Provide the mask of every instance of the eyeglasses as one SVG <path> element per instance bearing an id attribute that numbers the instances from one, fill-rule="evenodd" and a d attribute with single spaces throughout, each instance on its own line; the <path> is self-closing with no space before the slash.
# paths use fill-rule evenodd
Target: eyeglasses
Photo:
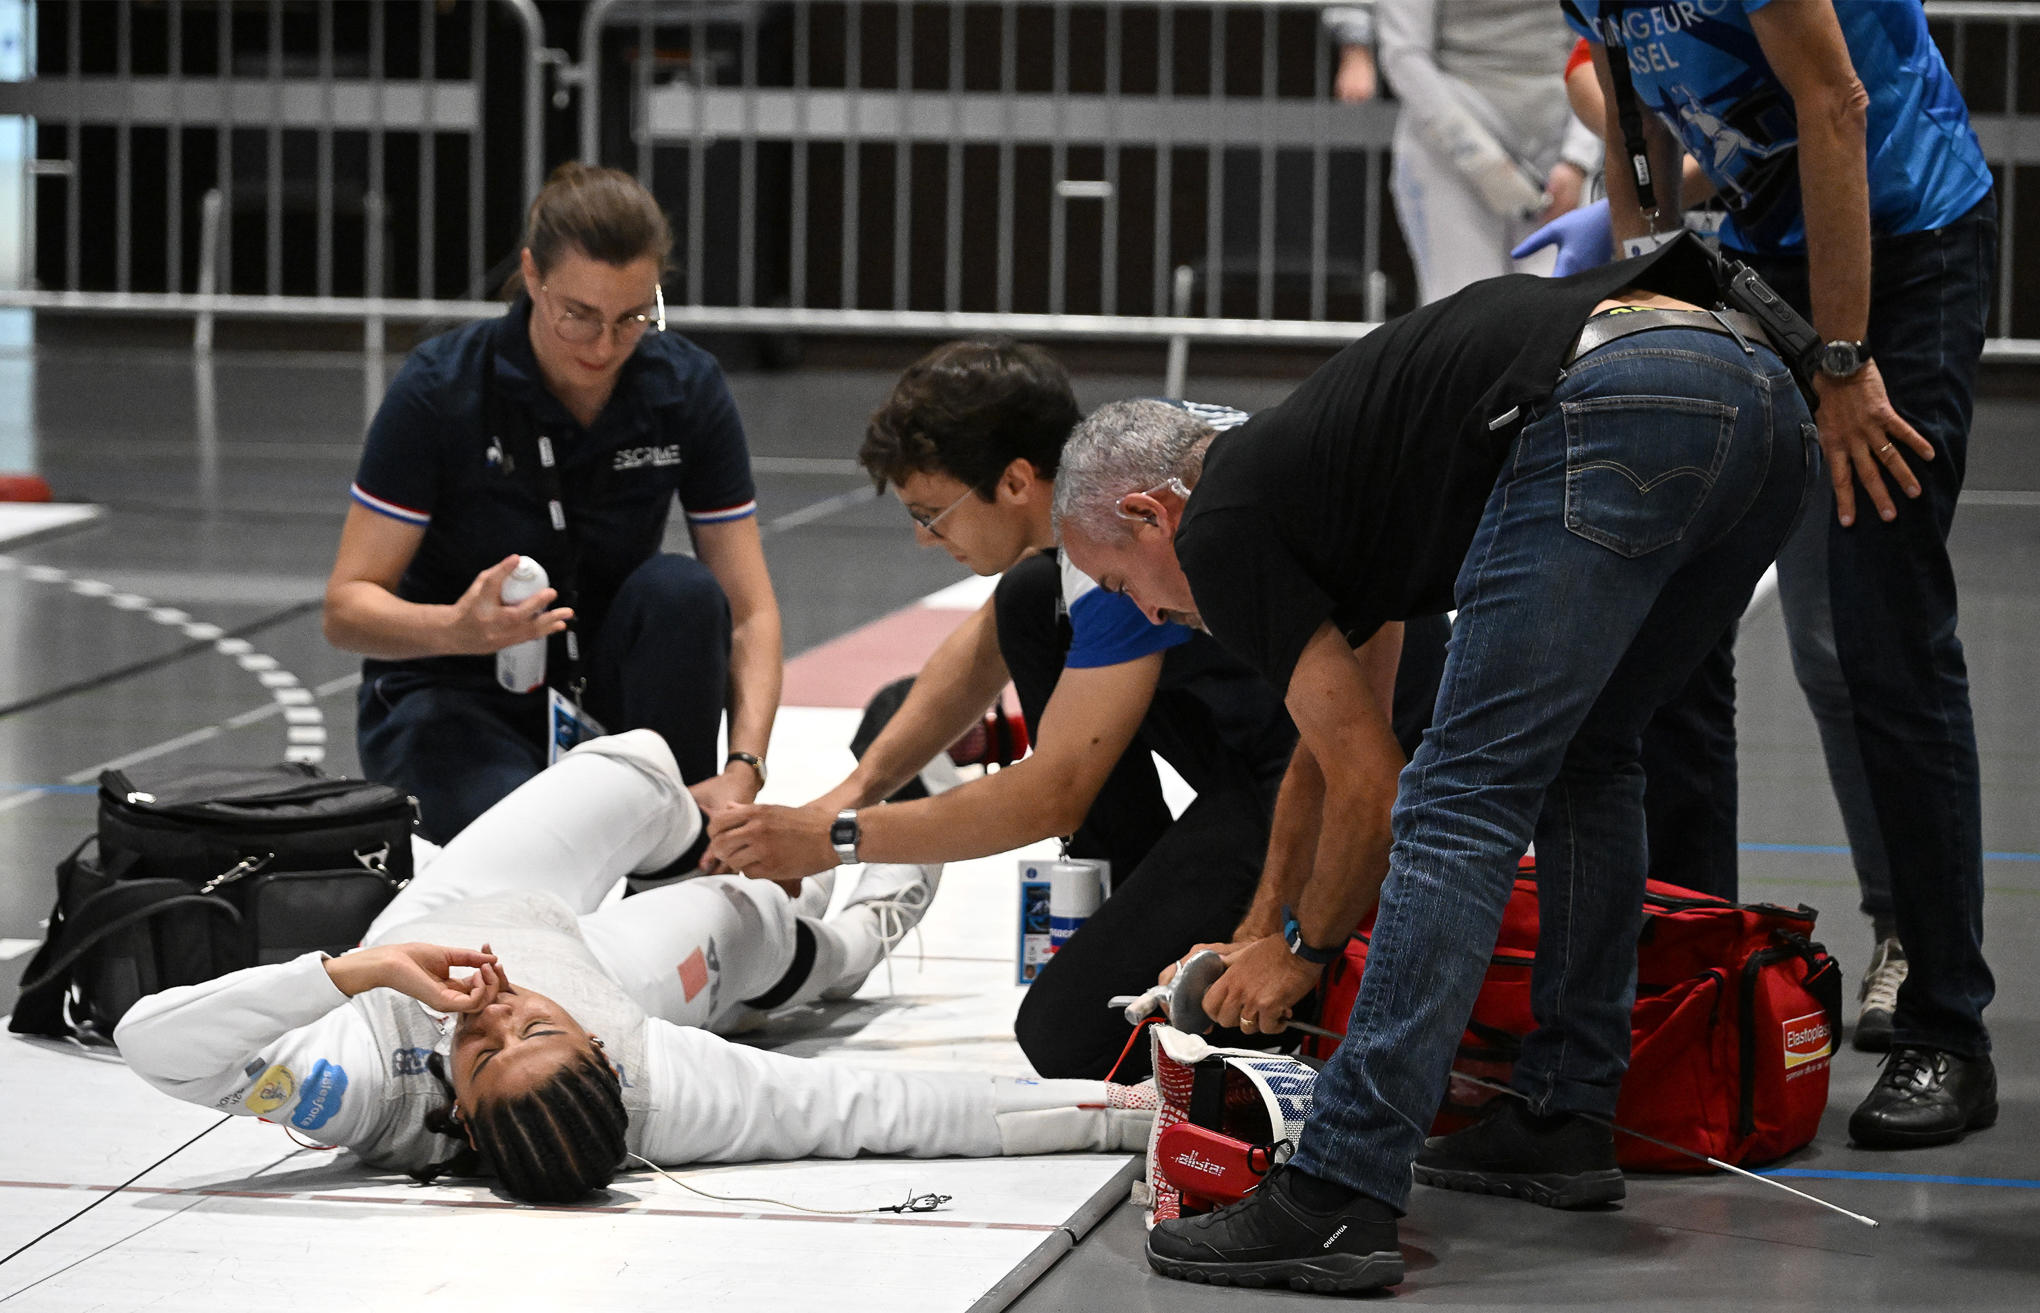
<path id="1" fill-rule="evenodd" d="M 1135 495 L 1153 496 L 1169 490 L 1187 501 L 1193 491 L 1177 477 L 1172 476 L 1162 483 L 1150 488 L 1122 495 L 1114 504 L 1114 511 L 1119 518 L 1152 525 L 1157 522 L 1152 514 L 1129 512 L 1125 507 L 1126 500 Z"/>
<path id="2" fill-rule="evenodd" d="M 655 284 L 655 312 L 626 315 L 611 323 L 564 306 L 556 307 L 553 322 L 554 330 L 561 339 L 574 345 L 584 345 L 598 341 L 607 330 L 613 329 L 619 346 L 633 345 L 647 330 L 663 332 L 666 326 L 662 287 Z M 551 298 L 550 288 L 541 283 L 541 291 Z"/>
<path id="3" fill-rule="evenodd" d="M 965 491 L 942 510 L 930 516 L 908 509 L 909 517 L 922 529 L 934 537 L 941 538 L 942 534 L 936 526 L 967 499 L 976 494 L 976 488 L 966 487 Z"/>

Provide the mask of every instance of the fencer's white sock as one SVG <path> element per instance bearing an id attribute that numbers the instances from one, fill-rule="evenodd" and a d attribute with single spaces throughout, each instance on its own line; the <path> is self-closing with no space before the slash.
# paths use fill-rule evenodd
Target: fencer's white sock
<path id="1" fill-rule="evenodd" d="M 1140 1096 L 1144 1087 L 1119 1086 L 1099 1081 L 994 1079 L 995 1114 L 1003 1153 L 1010 1155 L 1068 1152 L 1133 1152 L 1145 1150 L 1155 1114 L 1154 1100 Z"/>

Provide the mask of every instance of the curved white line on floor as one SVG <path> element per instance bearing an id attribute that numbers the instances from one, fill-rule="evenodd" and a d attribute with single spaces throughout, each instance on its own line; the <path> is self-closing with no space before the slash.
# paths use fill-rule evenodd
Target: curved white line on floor
<path id="1" fill-rule="evenodd" d="M 31 582 L 64 587 L 82 597 L 101 598 L 118 611 L 143 613 L 150 622 L 180 630 L 188 640 L 211 643 L 216 652 L 229 658 L 257 678 L 283 716 L 286 728 L 285 760 L 317 765 L 324 762 L 327 736 L 322 712 L 296 675 L 282 668 L 274 657 L 257 651 L 247 639 L 226 637 L 222 626 L 193 618 L 189 613 L 134 594 L 117 592 L 112 585 L 99 580 L 75 577 L 61 568 L 45 565 L 26 565 L 14 557 L 0 553 L 0 574 L 17 571 Z"/>

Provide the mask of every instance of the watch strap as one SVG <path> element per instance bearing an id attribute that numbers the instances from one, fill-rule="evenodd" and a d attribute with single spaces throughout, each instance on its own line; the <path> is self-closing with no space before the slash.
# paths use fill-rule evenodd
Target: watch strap
<path id="1" fill-rule="evenodd" d="M 830 828 L 830 842 L 840 863 L 847 865 L 859 863 L 858 845 L 861 839 L 861 830 L 855 809 L 844 809 L 838 813 Z"/>
<path id="2" fill-rule="evenodd" d="M 1304 961 L 1321 966 L 1330 964 L 1341 956 L 1343 945 L 1321 948 L 1311 946 L 1303 938 L 1300 924 L 1293 910 L 1285 905 L 1282 910 L 1284 919 L 1283 934 L 1291 954 Z"/>
<path id="3" fill-rule="evenodd" d="M 761 789 L 765 785 L 768 775 L 766 764 L 763 758 L 755 754 L 739 750 L 732 750 L 727 754 L 726 765 L 730 762 L 742 762 L 756 771 Z"/>

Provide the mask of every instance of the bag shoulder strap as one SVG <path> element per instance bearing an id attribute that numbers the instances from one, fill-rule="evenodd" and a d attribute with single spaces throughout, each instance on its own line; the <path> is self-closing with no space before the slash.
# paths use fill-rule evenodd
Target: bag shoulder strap
<path id="1" fill-rule="evenodd" d="M 241 920 L 239 911 L 225 900 L 193 893 L 189 883 L 167 878 L 124 881 L 94 896 L 58 931 L 53 924 L 52 936 L 33 961 L 20 989 L 23 1000 L 48 991 L 60 1006 L 62 994 L 69 986 L 70 970 L 85 953 L 110 936 L 171 911 L 192 908 L 209 909 L 237 926 Z"/>

